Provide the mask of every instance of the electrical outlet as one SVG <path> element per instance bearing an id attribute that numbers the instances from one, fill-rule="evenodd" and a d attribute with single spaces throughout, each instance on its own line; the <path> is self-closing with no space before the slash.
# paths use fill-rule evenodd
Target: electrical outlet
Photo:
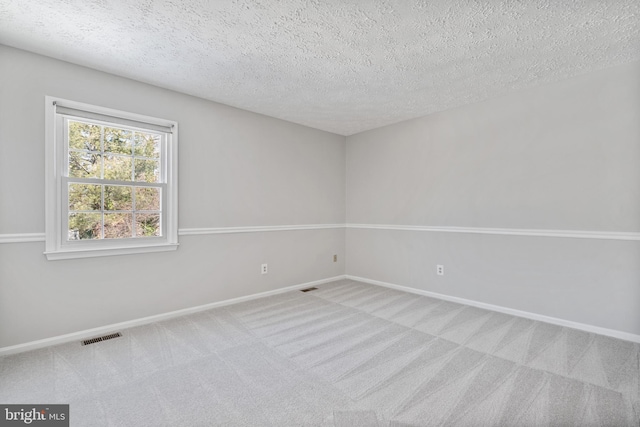
<path id="1" fill-rule="evenodd" d="M 267 265 L 266 263 L 261 265 L 261 274 L 267 274 L 268 272 L 268 263 Z"/>
<path id="2" fill-rule="evenodd" d="M 437 265 L 436 268 L 437 275 L 443 276 L 444 274 L 444 266 L 442 265 Z"/>
<path id="3" fill-rule="evenodd" d="M 337 262 L 338 256 L 337 258 L 337 254 L 334 254 L 333 257 L 333 262 Z"/>

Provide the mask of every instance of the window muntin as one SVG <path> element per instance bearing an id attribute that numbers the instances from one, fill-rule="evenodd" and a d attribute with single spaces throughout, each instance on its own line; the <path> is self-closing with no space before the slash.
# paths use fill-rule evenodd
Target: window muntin
<path id="1" fill-rule="evenodd" d="M 61 115 L 66 155 L 63 183 L 66 183 L 66 215 L 67 241 L 105 239 L 137 239 L 163 236 L 162 217 L 162 195 L 165 189 L 162 156 L 166 138 L 163 134 L 124 126 Z"/>

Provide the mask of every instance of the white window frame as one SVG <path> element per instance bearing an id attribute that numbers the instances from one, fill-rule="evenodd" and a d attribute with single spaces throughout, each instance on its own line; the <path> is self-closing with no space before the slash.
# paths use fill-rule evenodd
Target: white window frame
<path id="1" fill-rule="evenodd" d="M 48 260 L 57 260 L 177 250 L 178 245 L 178 126 L 177 122 L 117 110 L 49 96 L 45 96 L 45 254 Z M 68 157 L 65 132 L 60 125 L 64 121 L 64 117 L 76 117 L 80 120 L 90 122 L 95 119 L 103 123 L 152 130 L 157 133 L 158 128 L 165 129 L 162 145 L 161 165 L 162 205 L 162 236 L 158 237 L 83 240 L 73 241 L 68 240 L 67 214 L 68 210 L 68 198 L 65 173 L 67 169 Z M 75 110 L 78 114 L 69 113 L 69 110 Z M 135 181 L 128 184 L 135 186 Z M 62 107 L 63 112 L 57 107 Z"/>

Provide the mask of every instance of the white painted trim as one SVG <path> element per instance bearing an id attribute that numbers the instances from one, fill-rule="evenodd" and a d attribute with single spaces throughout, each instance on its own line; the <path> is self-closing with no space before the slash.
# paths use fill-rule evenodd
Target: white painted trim
<path id="1" fill-rule="evenodd" d="M 17 234 L 0 234 L 0 244 L 9 243 L 15 243 L 38 242 L 45 242 L 45 233 L 19 233 Z"/>
<path id="2" fill-rule="evenodd" d="M 465 227 L 418 226 L 404 225 L 358 224 L 302 224 L 297 225 L 252 226 L 230 227 L 184 228 L 178 230 L 179 236 L 194 235 L 227 234 L 261 232 L 306 230 L 350 228 L 357 229 L 371 229 L 436 232 L 505 235 L 541 237 L 576 238 L 640 241 L 640 232 L 617 232 L 595 231 L 561 230 L 493 228 Z M 18 233 L 16 234 L 0 234 L 0 244 L 7 243 L 40 242 L 45 240 L 45 233 Z"/>
<path id="3" fill-rule="evenodd" d="M 406 292 L 458 303 L 557 325 L 634 342 L 640 344 L 640 335 L 589 325 L 538 314 L 451 296 L 351 275 L 341 275 L 329 278 L 304 283 L 274 290 L 231 299 L 188 308 L 146 317 L 90 329 L 16 345 L 0 348 L 0 356 L 9 355 L 74 341 L 78 341 L 111 332 L 195 313 L 211 309 L 266 297 L 344 279 L 352 280 Z"/>
<path id="4" fill-rule="evenodd" d="M 78 341 L 124 329 L 169 319 L 215 308 L 266 297 L 344 279 L 347 276 L 342 275 L 333 277 L 309 282 L 269 291 L 207 304 L 141 318 L 90 329 L 44 339 L 16 345 L 0 348 L 0 356 L 3 356 L 37 349 L 69 342 Z"/>
<path id="5" fill-rule="evenodd" d="M 597 231 L 563 230 L 535 229 L 488 228 L 476 227 L 431 226 L 395 225 L 371 224 L 346 224 L 346 228 L 361 229 L 376 229 L 391 230 L 460 233 L 503 235 L 545 237 L 574 238 L 602 239 L 611 240 L 623 240 L 640 241 L 640 232 L 619 232 Z"/>
<path id="6" fill-rule="evenodd" d="M 188 228 L 179 230 L 179 235 L 197 235 L 220 234 L 241 233 L 260 232 L 283 231 L 308 230 L 344 228 L 345 224 L 311 224 L 307 225 L 304 224 L 300 225 L 286 225 L 264 226 L 223 227 L 215 228 Z"/>
<path id="7" fill-rule="evenodd" d="M 305 224 L 301 225 L 288 225 L 266 226 L 223 227 L 213 228 L 187 228 L 178 230 L 178 235 L 198 235 L 221 234 L 246 233 L 257 232 L 282 231 L 306 230 L 325 229 L 331 229 L 344 228 L 345 224 L 312 224 L 308 225 Z M 17 233 L 15 234 L 0 234 L 0 244 L 9 243 L 42 242 L 45 241 L 45 233 Z"/>
<path id="8" fill-rule="evenodd" d="M 592 333 L 611 337 L 633 342 L 640 343 L 640 335 L 600 327 L 567 320 L 495 305 L 453 296 L 446 295 L 418 289 L 351 275 L 345 275 L 346 279 L 357 281 L 370 284 L 406 292 L 443 300 L 471 306 L 502 313 L 570 328 Z"/>
<path id="9" fill-rule="evenodd" d="M 55 260 L 175 250 L 178 242 L 178 122 L 73 101 L 51 96 L 45 96 L 45 254 L 48 260 Z M 67 138 L 67 113 L 93 116 L 90 121 L 104 125 L 118 123 L 128 127 L 144 129 L 149 128 L 162 133 L 161 156 L 162 161 L 161 180 L 157 184 L 163 188 L 161 209 L 163 226 L 161 236 L 150 239 L 120 239 L 115 243 L 106 239 L 69 242 L 65 238 L 68 207 L 62 200 L 66 197 L 67 179 L 66 175 L 68 149 L 65 142 Z M 83 245 L 84 249 L 79 251 L 78 247 Z M 95 180 L 104 184 L 105 180 Z M 76 110 L 71 113 L 68 109 Z"/>
<path id="10" fill-rule="evenodd" d="M 104 247 L 92 249 L 88 248 L 79 248 L 75 250 L 60 252 L 56 251 L 52 252 L 44 252 L 48 260 L 61 260 L 110 256 L 146 253 L 159 252 L 174 251 L 178 249 L 179 244 L 163 244 L 119 247 L 108 248 Z"/>
<path id="11" fill-rule="evenodd" d="M 288 225 L 266 226 L 223 227 L 213 228 L 187 228 L 178 230 L 178 235 L 199 235 L 222 234 L 247 233 L 258 232 L 283 231 L 307 230 L 326 229 L 330 229 L 345 228 L 344 224 L 305 224 L 301 225 Z M 17 233 L 15 234 L 0 234 L 0 244 L 9 243 L 42 242 L 45 241 L 45 233 Z"/>

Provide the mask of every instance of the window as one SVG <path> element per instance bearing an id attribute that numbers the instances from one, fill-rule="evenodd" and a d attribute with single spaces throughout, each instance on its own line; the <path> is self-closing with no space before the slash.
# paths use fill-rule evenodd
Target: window
<path id="1" fill-rule="evenodd" d="M 46 96 L 46 256 L 50 260 L 172 250 L 177 249 L 177 123 Z"/>

